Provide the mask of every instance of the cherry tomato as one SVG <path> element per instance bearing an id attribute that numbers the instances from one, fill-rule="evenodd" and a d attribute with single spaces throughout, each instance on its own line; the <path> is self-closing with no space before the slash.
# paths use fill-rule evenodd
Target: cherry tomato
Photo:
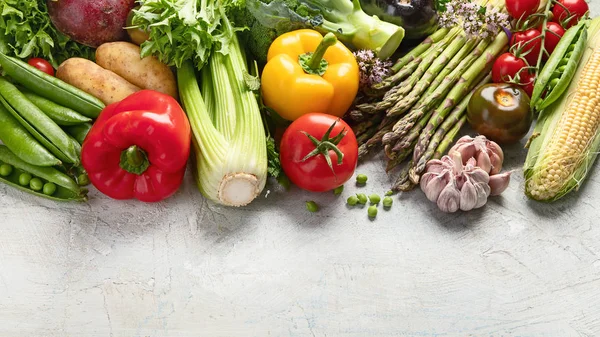
<path id="1" fill-rule="evenodd" d="M 566 29 L 576 24 L 579 20 L 582 17 L 589 11 L 589 7 L 585 0 L 559 0 L 559 3 L 555 4 L 552 11 L 555 20 L 560 23 Z M 571 16 L 575 17 L 565 22 Z M 569 12 L 565 11 L 565 6 L 568 11 Z"/>
<path id="2" fill-rule="evenodd" d="M 542 48 L 542 42 L 540 37 L 542 34 L 540 31 L 534 28 L 530 28 L 525 31 L 521 32 L 515 32 L 512 37 L 510 41 L 511 46 L 517 46 L 516 48 L 521 49 L 521 53 L 523 54 L 527 53 L 527 55 L 522 55 L 530 66 L 536 66 L 538 57 Z"/>
<path id="3" fill-rule="evenodd" d="M 511 40 L 511 46 L 516 45 L 520 49 L 522 54 L 527 54 L 523 56 L 527 61 L 530 66 L 536 66 L 541 49 L 541 33 L 538 29 L 532 28 L 525 31 L 513 33 Z"/>
<path id="4" fill-rule="evenodd" d="M 294 184 L 303 189 L 315 192 L 322 192 L 331 190 L 343 184 L 351 178 L 356 168 L 358 159 L 358 146 L 356 138 L 352 130 L 343 120 L 331 115 L 320 113 L 310 113 L 301 116 L 288 127 L 283 136 L 280 146 L 280 156 L 282 167 L 286 175 Z M 337 143 L 337 147 L 343 156 L 340 163 L 338 163 L 338 156 L 327 144 L 322 142 L 317 147 L 306 134 L 320 141 L 329 138 L 329 142 Z M 344 130 L 345 134 L 340 140 L 335 138 Z M 321 150 L 314 155 L 306 157 L 317 148 Z M 331 160 L 331 168 L 327 162 L 325 156 L 329 156 Z M 325 133 L 334 125 L 328 137 Z"/>
<path id="5" fill-rule="evenodd" d="M 560 25 L 555 22 L 547 22 L 547 29 L 545 37 L 544 46 L 550 55 L 554 50 L 556 46 L 565 32 L 565 29 Z M 543 56 L 546 58 L 546 55 Z"/>
<path id="6" fill-rule="evenodd" d="M 525 136 L 528 132 L 531 126 L 533 118 L 533 112 L 529 109 L 530 100 L 522 88 L 511 84 L 504 84 L 491 83 L 482 86 L 477 89 L 469 101 L 467 108 L 467 120 L 476 132 L 498 143 L 512 143 L 516 142 Z"/>
<path id="7" fill-rule="evenodd" d="M 520 87 L 526 92 L 529 97 L 531 97 L 534 88 L 535 76 L 526 71 L 521 74 L 520 79 Z"/>
<path id="8" fill-rule="evenodd" d="M 28 60 L 28 64 L 52 76 L 54 76 L 54 69 L 51 64 L 47 61 L 41 58 L 32 58 Z"/>
<path id="9" fill-rule="evenodd" d="M 493 65 L 492 72 L 492 79 L 494 83 L 503 83 L 515 78 L 519 73 L 526 73 L 528 70 L 521 70 L 527 65 L 524 59 L 518 58 L 511 53 L 507 52 L 499 56 L 495 61 Z"/>
<path id="10" fill-rule="evenodd" d="M 526 19 L 530 15 L 536 12 L 540 4 L 540 0 L 506 0 L 506 9 L 511 16 L 516 19 Z"/>

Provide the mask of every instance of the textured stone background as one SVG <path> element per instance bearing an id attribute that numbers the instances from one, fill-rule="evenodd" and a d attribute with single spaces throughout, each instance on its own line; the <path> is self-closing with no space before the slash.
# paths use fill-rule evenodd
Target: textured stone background
<path id="1" fill-rule="evenodd" d="M 347 209 L 342 200 L 359 189 L 347 184 L 343 197 L 337 198 L 330 193 L 310 194 L 295 190 L 285 193 L 271 184 L 269 193 L 244 209 L 227 209 L 204 201 L 188 174 L 184 187 L 170 200 L 156 204 L 112 201 L 93 190 L 88 204 L 63 204 L 32 197 L 2 184 L 0 194 L 0 337 L 106 336 L 432 336 L 600 336 L 600 233 L 599 222 L 600 176 L 597 165 L 582 189 L 553 205 L 530 202 L 524 197 L 521 166 L 526 154 L 518 145 L 507 149 L 506 167 L 516 169 L 509 189 L 502 197 L 492 198 L 485 208 L 467 213 L 442 214 L 418 191 L 396 197 L 391 211 L 380 211 L 376 221 L 368 221 L 365 209 Z M 384 172 L 382 158 L 374 158 L 357 170 L 369 174 L 369 184 L 360 191 L 384 193 L 390 181 Z M 304 208 L 304 200 L 315 200 L 324 207 L 318 214 L 309 214 Z M 600 4 L 590 4 L 596 15 L 600 12 Z"/>

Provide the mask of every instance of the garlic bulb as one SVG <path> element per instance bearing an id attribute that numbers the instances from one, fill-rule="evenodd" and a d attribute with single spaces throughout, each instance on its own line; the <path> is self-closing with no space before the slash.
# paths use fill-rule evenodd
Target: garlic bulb
<path id="1" fill-rule="evenodd" d="M 500 194 L 509 186 L 511 171 L 500 173 L 504 157 L 503 152 L 499 145 L 483 136 L 472 137 L 464 136 L 450 149 L 449 154 L 439 159 L 430 160 L 426 165 L 425 172 L 420 181 L 420 187 L 430 201 L 435 202 L 443 212 L 455 212 L 459 209 L 465 211 L 481 207 L 486 203 L 489 196 L 495 196 Z"/>
<path id="2" fill-rule="evenodd" d="M 486 202 L 491 190 L 488 184 L 490 178 L 488 173 L 482 169 L 476 166 L 476 161 L 473 157 L 467 161 L 466 165 L 463 164 L 461 153 L 453 150 L 450 154 L 443 157 L 439 160 L 432 160 L 427 163 L 426 172 L 422 177 L 420 185 L 429 200 L 436 203 L 440 209 L 445 212 L 454 212 L 459 209 L 466 211 L 476 208 L 482 207 Z"/>

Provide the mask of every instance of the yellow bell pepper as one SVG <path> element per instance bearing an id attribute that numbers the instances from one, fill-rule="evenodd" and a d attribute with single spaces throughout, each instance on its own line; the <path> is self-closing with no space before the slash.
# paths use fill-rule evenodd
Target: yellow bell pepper
<path id="1" fill-rule="evenodd" d="M 308 29 L 301 29 L 281 35 L 270 46 L 267 57 L 267 63 L 263 70 L 261 81 L 262 95 L 265 104 L 278 113 L 282 118 L 292 121 L 307 113 L 317 112 L 330 114 L 341 118 L 350 107 L 357 94 L 359 85 L 359 68 L 355 58 L 351 51 L 338 41 L 334 34 L 329 33 L 324 37 L 316 31 Z"/>

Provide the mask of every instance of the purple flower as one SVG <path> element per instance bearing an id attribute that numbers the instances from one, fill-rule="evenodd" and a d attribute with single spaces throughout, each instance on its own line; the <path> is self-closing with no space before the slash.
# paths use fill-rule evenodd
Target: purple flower
<path id="1" fill-rule="evenodd" d="M 378 58 L 372 50 L 359 50 L 354 52 L 360 71 L 360 88 L 367 88 L 382 81 L 386 77 L 390 75 L 391 71 L 392 62 L 388 60 L 382 60 Z"/>

